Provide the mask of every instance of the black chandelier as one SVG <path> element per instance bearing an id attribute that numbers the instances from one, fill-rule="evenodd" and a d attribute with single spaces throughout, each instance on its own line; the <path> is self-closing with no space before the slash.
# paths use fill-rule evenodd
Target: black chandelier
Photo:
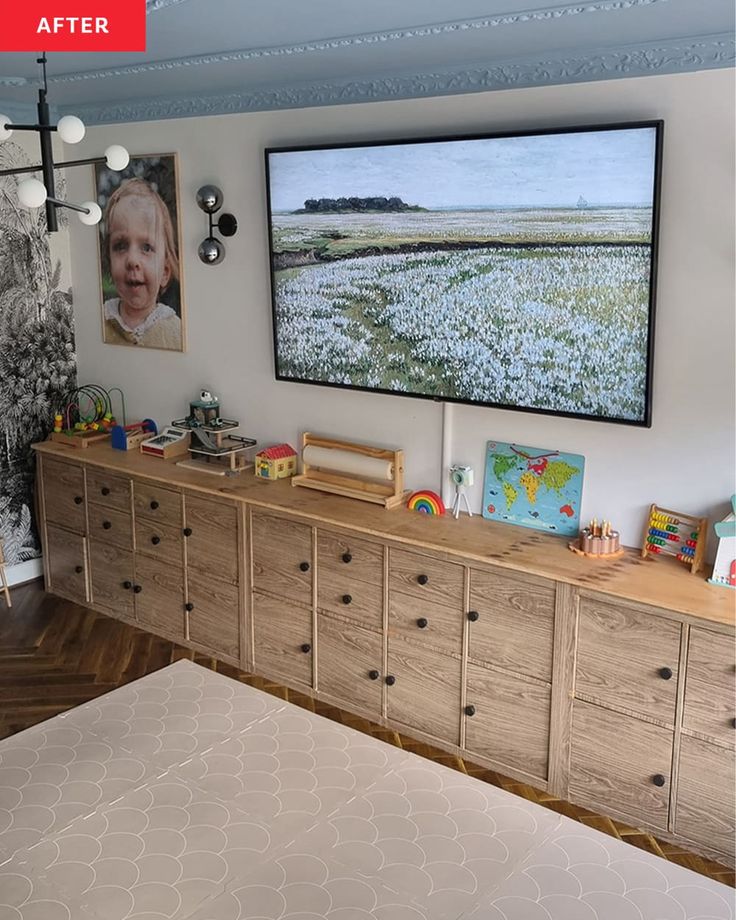
<path id="1" fill-rule="evenodd" d="M 104 156 L 80 159 L 54 164 L 50 132 L 57 132 L 64 143 L 75 144 L 82 140 L 86 130 L 82 120 L 73 115 L 64 115 L 55 126 L 50 123 L 50 112 L 47 100 L 46 57 L 45 52 L 36 62 L 42 66 L 43 87 L 38 90 L 38 124 L 12 124 L 6 116 L 0 114 L 0 143 L 9 139 L 14 131 L 35 131 L 39 133 L 41 160 L 39 165 L 0 170 L 0 176 L 25 174 L 41 172 L 44 179 L 30 178 L 19 181 L 17 192 L 20 204 L 27 208 L 37 208 L 45 204 L 48 231 L 58 231 L 57 208 L 66 208 L 78 212 L 82 224 L 95 225 L 100 221 L 102 213 L 98 204 L 91 200 L 79 205 L 57 199 L 55 195 L 54 169 L 76 166 L 104 163 L 112 170 L 120 171 L 126 168 L 130 159 L 127 150 L 119 145 L 112 145 L 105 150 Z"/>

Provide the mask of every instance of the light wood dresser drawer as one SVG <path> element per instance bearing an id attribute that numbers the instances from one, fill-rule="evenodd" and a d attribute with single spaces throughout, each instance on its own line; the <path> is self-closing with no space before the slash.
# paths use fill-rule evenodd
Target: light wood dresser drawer
<path id="1" fill-rule="evenodd" d="M 319 609 L 337 613 L 352 620 L 362 627 L 381 632 L 383 625 L 383 587 L 379 584 L 372 584 L 352 579 L 340 572 L 325 571 L 320 565 L 318 573 L 317 605 Z"/>
<path id="2" fill-rule="evenodd" d="M 159 521 L 153 521 L 143 518 L 137 517 L 135 523 L 136 551 L 147 555 L 180 568 L 183 566 L 183 537 L 181 528 Z"/>
<path id="3" fill-rule="evenodd" d="M 180 493 L 142 481 L 135 481 L 134 486 L 134 510 L 137 517 L 143 517 L 178 527 L 182 527 L 182 498 Z"/>
<path id="4" fill-rule="evenodd" d="M 88 502 L 130 513 L 131 509 L 131 480 L 112 475 L 103 470 L 88 468 L 86 472 L 87 490 L 87 498 Z"/>
<path id="5" fill-rule="evenodd" d="M 462 609 L 464 577 L 464 570 L 461 565 L 444 561 L 427 555 L 391 548 L 389 555 L 389 591 L 403 593 L 422 601 L 429 601 Z"/>
<path id="6" fill-rule="evenodd" d="M 453 608 L 425 599 L 392 591 L 389 598 L 389 635 L 397 636 L 428 645 L 445 652 L 460 655 L 462 650 L 463 612 L 459 604 Z"/>
<path id="7" fill-rule="evenodd" d="M 381 635 L 352 626 L 320 613 L 317 619 L 317 675 L 319 691 L 344 702 L 347 707 L 367 711 L 380 716 L 383 690 L 383 639 Z"/>
<path id="8" fill-rule="evenodd" d="M 581 596 L 578 630 L 578 644 L 575 692 L 616 708 L 622 708 L 657 720 L 668 726 L 674 725 L 681 630 L 680 624 L 646 612 Z"/>
<path id="9" fill-rule="evenodd" d="M 91 540 L 103 541 L 111 545 L 128 550 L 133 549 L 133 537 L 132 516 L 128 513 L 108 508 L 91 503 L 88 507 L 89 533 Z"/>
<path id="10" fill-rule="evenodd" d="M 319 580 L 323 575 L 332 576 L 337 579 L 357 580 L 380 587 L 383 583 L 383 545 L 347 535 L 323 530 L 317 532 L 317 553 Z"/>
<path id="11" fill-rule="evenodd" d="M 736 665 L 734 661 L 734 639 L 730 636 L 714 633 L 699 627 L 691 627 L 690 631 L 684 705 L 683 728 L 709 736 L 732 746 L 736 740 Z"/>
<path id="12" fill-rule="evenodd" d="M 551 681 L 555 606 L 555 587 L 553 583 L 472 569 L 470 582 L 469 639 L 468 656 L 472 658 L 547 681 Z"/>

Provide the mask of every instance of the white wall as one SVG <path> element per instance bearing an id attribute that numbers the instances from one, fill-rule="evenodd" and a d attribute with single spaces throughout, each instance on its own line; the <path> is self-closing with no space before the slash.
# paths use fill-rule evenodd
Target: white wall
<path id="1" fill-rule="evenodd" d="M 665 133 L 652 429 L 642 429 L 483 408 L 454 407 L 454 460 L 474 464 L 477 474 L 471 505 L 480 508 L 484 446 L 490 438 L 581 453 L 586 457 L 583 516 L 612 517 L 627 544 L 638 545 L 649 502 L 717 519 L 725 513 L 734 484 L 734 79 L 730 70 L 427 99 L 178 120 L 91 129 L 78 156 L 98 154 L 109 142 L 123 142 L 135 154 L 179 152 L 183 237 L 184 295 L 188 311 L 188 354 L 175 354 L 104 345 L 101 340 L 95 233 L 81 228 L 73 230 L 72 250 L 80 381 L 123 386 L 131 419 L 150 415 L 161 424 L 186 413 L 189 398 L 204 385 L 220 395 L 224 414 L 242 419 L 243 431 L 264 443 L 286 440 L 295 443 L 301 430 L 405 447 L 408 487 L 440 488 L 441 406 L 427 401 L 276 382 L 273 377 L 263 155 L 264 146 L 501 130 L 664 117 Z M 240 226 L 221 266 L 200 264 L 195 251 L 206 230 L 206 218 L 193 201 L 196 189 L 208 181 L 219 185 Z M 91 175 L 69 175 L 69 197 L 86 198 L 91 192 Z"/>

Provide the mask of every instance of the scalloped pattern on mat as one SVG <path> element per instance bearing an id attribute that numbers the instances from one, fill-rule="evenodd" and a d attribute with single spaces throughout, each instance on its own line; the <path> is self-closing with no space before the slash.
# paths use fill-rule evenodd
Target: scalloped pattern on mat
<path id="1" fill-rule="evenodd" d="M 734 920 L 733 890 L 589 829 L 512 794 L 328 720 L 187 661 L 181 661 L 85 705 L 0 742 L 0 920 L 462 920 Z"/>

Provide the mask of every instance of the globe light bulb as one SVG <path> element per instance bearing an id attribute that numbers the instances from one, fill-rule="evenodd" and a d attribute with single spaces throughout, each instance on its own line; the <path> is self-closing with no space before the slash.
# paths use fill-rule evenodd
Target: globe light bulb
<path id="1" fill-rule="evenodd" d="M 81 141 L 85 135 L 86 129 L 84 123 L 77 116 L 71 115 L 66 115 L 61 118 L 57 125 L 57 131 L 62 141 L 69 144 L 75 144 Z"/>
<path id="2" fill-rule="evenodd" d="M 130 156 L 126 148 L 120 145 L 111 145 L 105 151 L 106 164 L 109 169 L 116 171 L 120 171 L 126 168 L 130 160 Z"/>
<path id="3" fill-rule="evenodd" d="M 200 260 L 206 264 L 214 265 L 220 263 L 224 259 L 225 253 L 225 249 L 222 243 L 214 237 L 208 237 L 199 245 L 198 252 Z"/>
<path id="4" fill-rule="evenodd" d="M 21 205 L 27 208 L 37 208 L 44 204 L 47 198 L 47 191 L 43 183 L 39 179 L 30 178 L 22 181 L 18 184 L 17 191 L 18 199 Z"/>
<path id="5" fill-rule="evenodd" d="M 97 203 L 92 201 L 86 201 L 81 204 L 81 207 L 87 209 L 89 213 L 79 212 L 77 213 L 82 224 L 90 226 L 93 226 L 99 223 L 102 217 L 102 213 L 101 209 Z"/>
<path id="6" fill-rule="evenodd" d="M 12 128 L 5 126 L 10 123 L 10 119 L 6 115 L 0 114 L 0 143 L 9 139 L 13 133 Z"/>

